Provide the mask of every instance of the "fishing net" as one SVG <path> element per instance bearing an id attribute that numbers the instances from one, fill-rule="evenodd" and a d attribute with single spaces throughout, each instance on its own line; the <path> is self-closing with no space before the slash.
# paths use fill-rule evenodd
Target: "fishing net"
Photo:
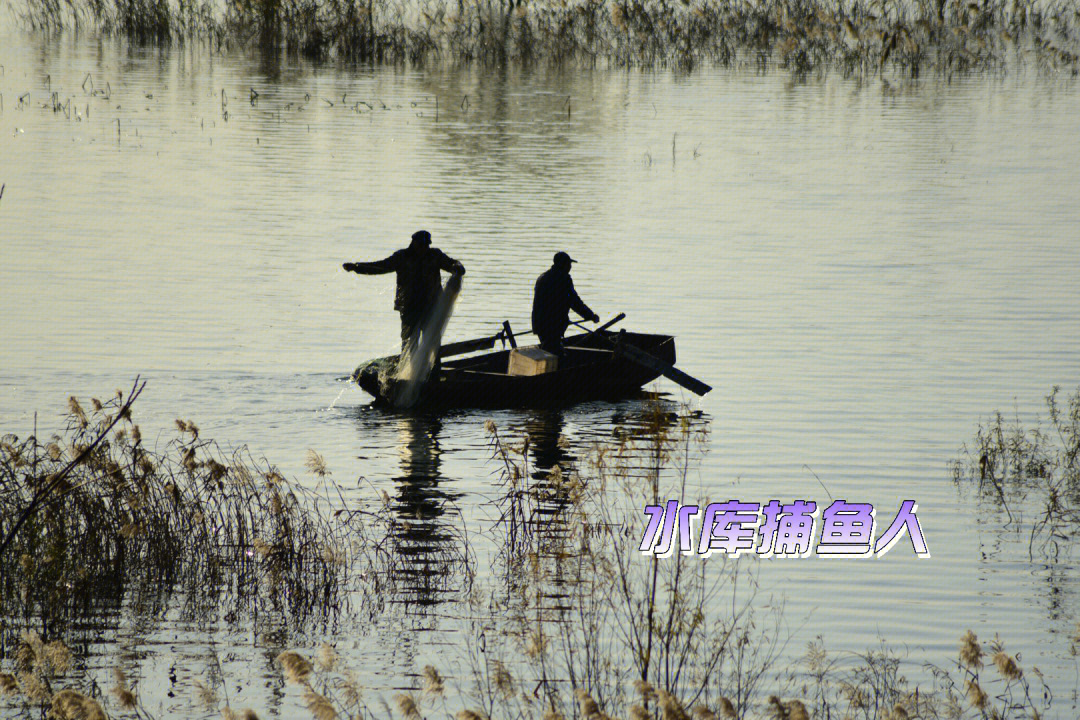
<path id="1" fill-rule="evenodd" d="M 461 288 L 461 276 L 454 274 L 447 282 L 427 318 L 418 326 L 401 355 L 393 374 L 393 390 L 389 395 L 394 406 L 400 408 L 410 408 L 419 400 L 422 388 L 429 377 L 435 365 L 443 334 L 451 316 Z"/>

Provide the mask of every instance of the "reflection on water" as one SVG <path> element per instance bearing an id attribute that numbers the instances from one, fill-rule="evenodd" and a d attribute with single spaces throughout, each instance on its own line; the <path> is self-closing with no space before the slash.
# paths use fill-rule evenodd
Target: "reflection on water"
<path id="1" fill-rule="evenodd" d="M 582 442 L 576 446 L 564 435 L 565 411 L 551 409 L 527 412 L 523 422 L 512 424 L 502 442 L 521 446 L 521 458 L 512 455 L 508 458 L 511 475 L 502 506 L 503 524 L 508 527 L 506 547 L 500 548 L 500 556 L 505 564 L 505 585 L 512 591 L 522 592 L 543 564 L 549 566 L 549 583 L 534 590 L 541 599 L 539 608 L 557 611 L 549 617 L 557 623 L 565 611 L 574 586 L 580 581 L 576 560 L 581 548 L 571 545 L 572 531 L 567 525 L 574 497 L 579 491 L 580 477 L 579 459 L 588 457 L 593 449 Z M 517 475 L 517 468 L 524 468 L 524 478 Z"/>
<path id="2" fill-rule="evenodd" d="M 444 602 L 460 601 L 468 592 L 473 576 L 472 557 L 457 502 L 463 494 L 454 488 L 455 480 L 443 475 L 440 443 L 444 432 L 442 419 L 437 415 L 399 413 L 372 407 L 360 413 L 357 427 L 361 437 L 381 436 L 391 440 L 386 449 L 394 460 L 394 469 L 383 499 L 391 518 L 383 545 L 393 559 L 388 565 L 387 602 L 401 606 L 408 615 L 422 617 Z"/>
<path id="3" fill-rule="evenodd" d="M 577 461 L 578 457 L 570 452 L 570 443 L 563 435 L 565 420 L 564 411 L 557 410 L 543 410 L 530 413 L 522 428 L 523 433 L 529 438 L 534 470 L 533 477 L 539 480 L 558 468 L 563 472 L 569 471 L 570 465 Z"/>
<path id="4" fill-rule="evenodd" d="M 707 434 L 710 418 L 704 413 L 679 407 L 676 403 L 657 397 L 614 404 L 594 403 L 586 408 L 523 410 L 520 419 L 497 431 L 493 440 L 499 483 L 496 518 L 492 530 L 499 539 L 494 549 L 498 560 L 496 572 L 512 597 L 537 596 L 542 599 L 538 609 L 556 611 L 546 617 L 557 622 L 569 608 L 568 603 L 578 584 L 592 580 L 581 576 L 584 558 L 579 514 L 583 501 L 605 488 L 601 469 L 617 462 L 619 479 L 638 489 L 671 484 L 671 474 L 680 471 L 671 465 L 666 444 L 677 426 L 684 422 L 688 438 Z M 620 506 L 626 499 L 616 492 L 611 496 L 611 507 Z M 630 539 L 638 529 L 626 527 L 625 536 Z M 695 443 L 693 455 L 697 458 L 702 448 Z"/>
<path id="5" fill-rule="evenodd" d="M 396 491 L 391 498 L 391 507 L 399 521 L 392 538 L 393 550 L 402 562 L 398 577 L 400 595 L 393 601 L 401 603 L 412 612 L 422 614 L 445 600 L 446 595 L 464 591 L 468 570 L 460 565 L 468 550 L 462 546 L 461 517 L 454 503 L 462 494 L 446 489 L 454 481 L 441 475 L 439 441 L 442 425 L 438 416 L 399 415 L 390 420 L 396 425 L 400 474 L 392 479 Z"/>

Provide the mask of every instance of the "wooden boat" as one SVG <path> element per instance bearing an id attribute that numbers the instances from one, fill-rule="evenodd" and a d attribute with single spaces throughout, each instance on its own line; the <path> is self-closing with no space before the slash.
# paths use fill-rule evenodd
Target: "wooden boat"
<path id="1" fill-rule="evenodd" d="M 424 387 L 418 403 L 426 406 L 495 408 L 564 405 L 591 399 L 619 399 L 637 394 L 643 386 L 660 376 L 663 371 L 658 367 L 647 367 L 641 363 L 642 351 L 670 367 L 676 360 L 674 337 L 667 335 L 602 331 L 574 335 L 564 339 L 564 353 L 556 370 L 541 375 L 525 376 L 508 375 L 510 349 L 443 361 Z M 391 404 L 398 381 L 388 379 L 397 365 L 398 355 L 374 360 L 359 366 L 353 374 L 353 379 L 379 402 Z"/>

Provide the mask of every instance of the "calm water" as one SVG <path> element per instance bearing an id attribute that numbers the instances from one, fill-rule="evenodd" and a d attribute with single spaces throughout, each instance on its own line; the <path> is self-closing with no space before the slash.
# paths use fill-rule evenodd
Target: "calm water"
<path id="1" fill-rule="evenodd" d="M 417 418 L 373 411 L 365 393 L 340 381 L 360 360 L 392 352 L 398 343 L 392 279 L 344 274 L 341 262 L 384 258 L 421 227 L 469 269 L 448 339 L 492 334 L 504 319 L 526 329 L 533 281 L 560 248 L 580 260 L 573 273 L 581 296 L 603 317 L 626 311 L 628 328 L 676 334 L 681 367 L 717 388 L 694 405 L 711 422 L 712 440 L 700 470 L 701 496 L 829 500 L 814 473 L 835 497 L 874 503 L 888 520 L 904 498 L 914 498 L 933 558 L 916 560 L 906 540 L 881 560 L 760 562 L 762 585 L 785 602 L 793 658 L 819 633 L 834 650 L 863 651 L 882 639 L 921 660 L 947 664 L 964 629 L 1002 638 L 1051 679 L 1066 717 L 1078 667 L 1068 651 L 1080 587 L 1072 560 L 1050 571 L 1028 560 L 1025 539 L 1001 530 L 1001 514 L 951 485 L 945 465 L 994 408 L 1031 418 L 1052 386 L 1080 385 L 1080 242 L 1080 91 L 1075 80 L 1049 76 L 860 83 L 835 77 L 796 83 L 782 73 L 704 70 L 695 73 L 525 70 L 428 70 L 308 65 L 209 55 L 200 48 L 158 53 L 90 39 L 47 41 L 0 34 L 0 248 L 0 430 L 22 434 L 59 426 L 66 396 L 108 395 L 140 373 L 149 383 L 137 410 L 146 438 L 171 438 L 173 417 L 189 418 L 225 446 L 246 444 L 304 481 L 307 448 L 323 453 L 336 481 L 350 486 L 362 475 L 408 513 L 418 507 L 480 527 L 494 472 L 483 421 L 491 417 L 505 433 L 563 433 L 578 458 L 640 406 L 591 404 L 553 414 L 518 411 Z M 204 669 L 212 642 L 237 685 L 233 706 L 275 707 L 281 700 L 268 687 L 281 636 L 247 627 L 148 621 L 124 606 L 103 617 L 99 665 L 110 668 L 114 656 L 145 658 L 136 673 L 147 708 L 183 714 L 184 698 L 168 698 L 163 677 L 174 662 L 182 676 Z M 449 674 L 466 638 L 452 592 L 432 591 L 422 605 L 335 639 L 376 689 L 409 684 L 409 676 L 432 660 Z M 70 107 L 54 113 L 49 92 Z"/>

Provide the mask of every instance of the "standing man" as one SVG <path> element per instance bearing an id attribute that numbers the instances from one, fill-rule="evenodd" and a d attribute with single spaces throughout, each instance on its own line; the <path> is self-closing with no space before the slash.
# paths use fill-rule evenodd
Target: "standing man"
<path id="1" fill-rule="evenodd" d="M 576 292 L 570 274 L 571 264 L 575 262 L 567 253 L 561 251 L 555 254 L 553 266 L 539 277 L 535 286 L 532 314 L 532 326 L 540 340 L 540 348 L 557 356 L 562 356 L 562 338 L 569 324 L 569 310 L 572 309 L 583 318 L 595 322 L 599 321 L 599 317 L 585 305 Z"/>
<path id="2" fill-rule="evenodd" d="M 406 351 L 420 327 L 432 310 L 442 289 L 440 270 L 461 276 L 466 272 L 462 263 L 449 257 L 443 251 L 431 247 L 431 236 L 428 231 L 420 230 L 412 235 L 410 247 L 398 251 L 382 261 L 359 263 L 344 263 L 343 268 L 347 271 L 368 275 L 396 272 L 396 289 L 394 309 L 400 312 L 402 351 Z"/>

